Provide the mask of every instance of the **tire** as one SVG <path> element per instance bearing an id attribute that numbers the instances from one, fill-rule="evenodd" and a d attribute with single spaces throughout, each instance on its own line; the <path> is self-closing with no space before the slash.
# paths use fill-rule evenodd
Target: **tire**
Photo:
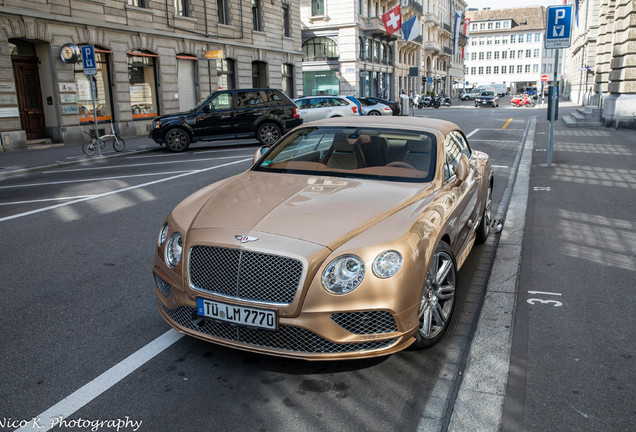
<path id="1" fill-rule="evenodd" d="M 434 103 L 433 101 L 433 107 L 437 109 L 440 107 L 440 103 L 439 101 L 435 101 Z"/>
<path id="2" fill-rule="evenodd" d="M 122 139 L 117 137 L 112 139 L 112 144 L 113 148 L 116 152 L 120 152 L 124 150 L 125 146 L 125 141 Z"/>
<path id="3" fill-rule="evenodd" d="M 476 232 L 476 242 L 479 244 L 483 244 L 487 239 L 490 233 L 490 227 L 492 220 L 492 184 L 489 184 L 488 188 L 482 216 L 481 220 Z"/>
<path id="4" fill-rule="evenodd" d="M 94 155 L 96 150 L 95 140 L 90 140 L 92 141 L 86 142 L 82 145 L 82 151 L 83 151 L 85 155 L 90 156 Z"/>
<path id="5" fill-rule="evenodd" d="M 370 112 L 366 115 L 371 116 L 379 116 L 381 115 L 378 111 L 374 110 Z"/>
<path id="6" fill-rule="evenodd" d="M 282 135 L 281 130 L 279 126 L 275 124 L 270 122 L 262 123 L 258 128 L 256 136 L 257 140 L 263 145 L 273 145 L 279 140 Z"/>
<path id="7" fill-rule="evenodd" d="M 421 349 L 431 347 L 440 340 L 449 325 L 455 306 L 455 293 L 457 285 L 457 267 L 454 255 L 448 244 L 441 242 L 437 247 L 431 259 L 420 303 L 419 317 L 420 323 L 415 335 L 415 341 L 412 346 L 416 349 Z"/>
<path id="8" fill-rule="evenodd" d="M 185 151 L 189 147 L 190 143 L 190 138 L 188 134 L 184 129 L 178 128 L 174 128 L 169 131 L 165 136 L 164 141 L 168 150 L 172 152 L 180 152 Z"/>

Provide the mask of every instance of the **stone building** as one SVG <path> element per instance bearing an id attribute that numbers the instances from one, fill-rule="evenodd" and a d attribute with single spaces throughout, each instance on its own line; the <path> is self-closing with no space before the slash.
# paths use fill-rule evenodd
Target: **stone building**
<path id="1" fill-rule="evenodd" d="M 574 17 L 571 47 L 567 50 L 566 63 L 566 96 L 575 102 L 601 108 L 603 122 L 606 126 L 636 128 L 636 3 L 632 0 L 568 0 L 574 7 Z"/>
<path id="2" fill-rule="evenodd" d="M 466 5 L 462 0 L 301 0 L 301 11 L 303 54 L 303 95 L 326 94 L 336 94 L 366 96 L 375 96 L 396 99 L 401 89 L 407 92 L 433 91 L 450 94 L 453 81 L 463 76 L 463 63 L 460 49 L 454 46 L 455 12 L 462 16 Z M 400 31 L 388 36 L 380 16 L 400 4 L 403 22 L 417 15 L 419 36 L 407 42 Z M 416 68 L 417 74 L 411 74 Z"/>
<path id="3" fill-rule="evenodd" d="M 85 45 L 94 45 L 96 68 L 94 78 L 98 122 L 118 121 L 121 136 L 146 134 L 152 119 L 158 115 L 188 110 L 217 88 L 281 87 L 291 98 L 301 93 L 301 41 L 299 0 L 218 0 L 214 2 L 203 0 L 0 0 L 0 151 L 27 149 L 28 141 L 47 139 L 53 142 L 78 143 L 84 141 L 94 115 L 91 93 L 91 78 L 85 75 L 81 58 L 77 53 Z"/>

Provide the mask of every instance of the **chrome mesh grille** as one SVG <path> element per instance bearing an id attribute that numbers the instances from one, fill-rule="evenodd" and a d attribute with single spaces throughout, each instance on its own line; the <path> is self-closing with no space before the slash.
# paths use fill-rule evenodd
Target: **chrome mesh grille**
<path id="1" fill-rule="evenodd" d="M 331 319 L 337 324 L 354 334 L 362 335 L 371 334 L 377 334 L 394 332 L 398 331 L 397 326 L 392 314 L 387 311 L 361 311 L 363 312 L 339 313 L 335 313 L 331 315 Z"/>
<path id="2" fill-rule="evenodd" d="M 292 304 L 299 286 L 303 269 L 302 262 L 296 259 L 287 257 L 243 250 L 210 246 L 194 246 L 190 249 L 189 274 L 191 283 L 195 288 L 212 293 L 253 301 L 259 301 L 284 304 Z"/>
<path id="3" fill-rule="evenodd" d="M 210 320 L 204 320 L 197 317 L 195 308 L 184 306 L 169 310 L 159 302 L 162 309 L 171 319 L 182 326 L 197 332 L 223 339 L 256 346 L 295 352 L 310 353 L 343 353 L 375 350 L 387 348 L 396 343 L 397 338 L 356 343 L 336 343 L 329 341 L 310 331 L 299 327 L 281 325 L 277 331 L 270 331 L 237 326 L 227 323 Z"/>
<path id="4" fill-rule="evenodd" d="M 164 297 L 168 297 L 171 293 L 173 287 L 167 282 L 160 277 L 160 276 L 153 272 L 156 284 L 159 290 L 163 295 Z"/>

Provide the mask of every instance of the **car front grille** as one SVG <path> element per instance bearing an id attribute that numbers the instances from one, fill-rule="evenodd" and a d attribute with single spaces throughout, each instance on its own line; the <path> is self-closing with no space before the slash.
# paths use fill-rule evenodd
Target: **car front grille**
<path id="1" fill-rule="evenodd" d="M 387 311 L 364 311 L 362 312 L 338 313 L 331 314 L 331 318 L 334 322 L 350 332 L 359 335 L 388 333 L 398 331 L 393 315 Z"/>
<path id="2" fill-rule="evenodd" d="M 172 291 L 172 285 L 171 285 L 160 277 L 159 275 L 153 272 L 157 287 L 164 297 L 169 297 Z"/>
<path id="3" fill-rule="evenodd" d="M 310 331 L 300 327 L 280 325 L 277 331 L 271 331 L 244 327 L 218 321 L 199 319 L 196 314 L 196 308 L 184 306 L 177 307 L 173 310 L 168 310 L 160 301 L 159 303 L 162 309 L 172 320 L 182 326 L 199 333 L 230 341 L 256 346 L 293 352 L 308 353 L 341 353 L 377 350 L 387 348 L 395 344 L 398 338 L 355 343 L 336 343 L 329 341 Z"/>
<path id="4" fill-rule="evenodd" d="M 193 288 L 207 292 L 250 301 L 258 301 L 282 304 L 291 304 L 298 290 L 304 266 L 300 260 L 288 257 L 243 250 L 210 246 L 194 246 L 190 249 L 189 276 Z"/>

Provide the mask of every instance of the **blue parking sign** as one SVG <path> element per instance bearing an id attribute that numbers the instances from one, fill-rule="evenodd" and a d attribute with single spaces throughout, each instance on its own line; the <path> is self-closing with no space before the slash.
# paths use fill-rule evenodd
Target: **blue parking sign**
<path id="1" fill-rule="evenodd" d="M 551 6 L 547 7 L 547 16 L 545 40 L 545 49 L 563 48 L 568 48 L 571 44 L 572 18 L 572 4 L 567 5 Z"/>
<path id="2" fill-rule="evenodd" d="M 97 71 L 96 67 L 94 46 L 90 45 L 86 45 L 81 47 L 82 60 L 84 73 L 86 75 L 96 75 Z"/>

